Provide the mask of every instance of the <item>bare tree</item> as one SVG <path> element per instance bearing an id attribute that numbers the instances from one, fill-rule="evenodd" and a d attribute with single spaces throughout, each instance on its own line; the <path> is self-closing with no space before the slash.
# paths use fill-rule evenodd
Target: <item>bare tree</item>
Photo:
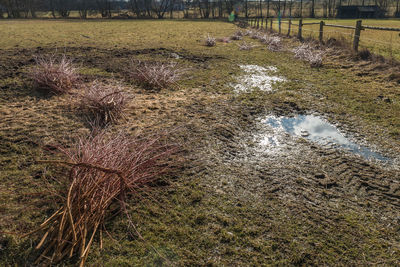
<path id="1" fill-rule="evenodd" d="M 94 0 L 77 0 L 76 5 L 77 8 L 79 12 L 80 18 L 85 19 L 87 18 L 88 14 L 90 9 L 94 7 Z"/>
<path id="2" fill-rule="evenodd" d="M 100 13 L 103 18 L 111 18 L 112 14 L 111 9 L 112 11 L 112 5 L 111 0 L 96 0 L 97 6 Z"/>
<path id="3" fill-rule="evenodd" d="M 202 18 L 209 18 L 211 10 L 210 0 L 197 0 L 197 3 L 199 8 L 200 14 Z"/>
<path id="4" fill-rule="evenodd" d="M 277 1 L 272 2 L 272 8 L 274 11 L 277 16 L 280 12 L 281 10 L 281 1 L 279 0 Z"/>
<path id="5" fill-rule="evenodd" d="M 151 4 L 152 11 L 158 16 L 156 17 L 160 19 L 164 18 L 164 16 L 166 12 L 170 6 L 172 2 L 171 0 L 153 0 Z"/>
<path id="6" fill-rule="evenodd" d="M 57 14 L 63 18 L 65 18 L 69 17 L 70 13 L 71 10 L 74 5 L 73 1 L 55 0 L 49 0 L 50 2 L 50 9 L 52 13 L 52 15 L 55 19 L 57 16 Z"/>

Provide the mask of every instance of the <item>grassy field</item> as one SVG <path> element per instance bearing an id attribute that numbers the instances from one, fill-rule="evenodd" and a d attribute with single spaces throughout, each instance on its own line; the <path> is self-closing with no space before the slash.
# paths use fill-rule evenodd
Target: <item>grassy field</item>
<path id="1" fill-rule="evenodd" d="M 113 44 L 122 47 L 134 46 L 132 47 L 138 47 L 153 39 L 155 35 L 163 36 L 163 40 L 160 40 L 161 44 L 169 44 L 168 40 L 176 37 L 171 32 L 169 36 L 164 36 L 159 25 L 172 25 L 174 21 L 166 21 L 154 22 L 150 29 L 155 33 L 151 36 L 139 29 L 131 29 L 132 22 L 126 21 L 120 21 L 111 23 L 108 21 L 75 21 L 69 22 L 69 28 L 59 32 L 57 25 L 62 25 L 66 22 L 61 20 L 56 20 L 50 25 L 45 21 L 29 21 L 21 20 L 19 21 L 1 21 L 1 34 L 5 37 L 0 40 L 0 45 L 5 48 L 9 48 L 17 46 L 26 47 L 33 47 L 39 45 L 72 46 L 77 45 L 100 45 L 105 46 Z M 360 48 L 367 48 L 373 52 L 389 58 L 394 58 L 400 61 L 400 39 L 399 32 L 382 31 L 372 30 L 364 30 L 361 35 Z M 324 36 L 325 40 L 332 38 L 342 39 L 346 41 L 351 45 L 353 40 L 354 30 L 348 29 L 333 28 L 325 27 Z M 363 20 L 364 25 L 388 27 L 400 28 L 400 20 L 370 20 Z M 319 25 L 306 25 L 303 30 L 303 37 L 318 37 Z M 341 25 L 355 26 L 356 20 L 324 20 L 328 23 Z M 183 36 L 189 37 L 198 28 L 194 27 L 193 31 L 190 31 Z M 305 22 L 319 22 L 319 19 L 306 19 Z M 287 33 L 287 24 L 282 24 L 282 31 Z M 203 25 L 207 22 L 198 21 L 193 24 Z M 292 31 L 292 35 L 298 34 L 295 26 Z M 114 30 L 114 25 L 118 25 L 119 31 Z M 98 40 L 98 36 L 104 36 L 103 40 Z M 277 24 L 275 23 L 273 28 L 277 31 Z M 96 32 L 96 37 L 91 33 Z M 210 29 L 210 33 L 215 32 Z M 49 39 L 54 37 L 54 41 Z"/>
<path id="2" fill-rule="evenodd" d="M 372 30 L 367 29 L 362 31 L 360 39 L 360 49 L 366 48 L 374 53 L 382 55 L 389 58 L 393 58 L 400 61 L 400 32 Z M 346 29 L 329 27 L 324 27 L 324 41 L 330 38 L 343 39 L 351 46 L 352 44 L 354 34 L 354 30 L 350 29 Z M 400 20 L 396 19 L 387 19 L 383 20 L 371 19 L 364 19 L 362 23 L 363 25 L 385 27 L 400 28 Z M 303 37 L 313 37 L 314 39 L 318 39 L 319 31 L 319 25 L 306 25 L 303 29 Z M 325 23 L 332 24 L 350 26 L 356 26 L 356 19 L 324 19 Z M 305 19 L 304 22 L 320 22 L 322 19 Z M 288 24 L 282 24 L 282 31 L 287 34 L 288 28 Z M 297 34 L 298 27 L 295 25 L 292 29 L 292 35 Z M 274 30 L 278 31 L 278 26 L 275 22 Z"/>
<path id="3" fill-rule="evenodd" d="M 379 148 L 387 155 L 398 155 L 400 151 L 400 105 L 399 82 L 391 77 L 397 77 L 398 69 L 383 63 L 356 61 L 339 52 L 325 60 L 323 68 L 312 68 L 304 62 L 294 59 L 290 48 L 300 43 L 292 39 L 284 40 L 287 49 L 273 53 L 262 44 L 249 51 L 239 51 L 238 42 L 219 43 L 214 47 L 207 47 L 202 43 L 207 34 L 217 37 L 230 36 L 237 30 L 236 26 L 224 22 L 139 20 L 135 21 L 106 20 L 92 21 L 52 20 L 0 21 L 0 214 L 0 266 L 29 265 L 38 255 L 34 248 L 41 238 L 39 233 L 23 238 L 19 236 L 34 229 L 61 205 L 43 191 L 47 176 L 60 174 L 35 162 L 44 157 L 43 146 L 60 142 L 69 143 L 78 136 L 90 133 L 90 127 L 75 109 L 73 96 L 47 96 L 34 90 L 28 76 L 35 54 L 65 54 L 73 59 L 86 83 L 95 80 L 118 80 L 133 97 L 125 109 L 126 120 L 112 126 L 112 130 L 123 130 L 129 134 L 143 134 L 166 130 L 171 133 L 170 139 L 182 145 L 182 156 L 186 160 L 176 173 L 165 177 L 168 182 L 154 187 L 149 198 L 131 199 L 129 212 L 142 238 L 130 229 L 125 216 L 118 214 L 105 221 L 102 248 L 97 235 L 87 264 L 110 266 L 176 265 L 180 266 L 317 265 L 398 265 L 400 257 L 398 218 L 400 196 L 397 188 L 391 184 L 398 182 L 398 172 L 381 168 L 337 152 L 329 152 L 300 140 L 300 144 L 309 153 L 293 159 L 289 157 L 277 163 L 254 164 L 241 146 L 252 147 L 251 131 L 257 117 L 270 114 L 318 113 Z M 126 79 L 126 71 L 132 58 L 144 61 L 173 61 L 190 70 L 184 79 L 176 88 L 150 92 Z M 276 85 L 273 92 L 256 91 L 239 95 L 233 92 L 231 84 L 242 74 L 238 64 L 253 64 L 263 66 L 276 66 L 278 74 L 287 78 L 286 83 Z M 62 262 L 67 266 L 74 266 L 78 260 L 75 256 Z M 326 173 L 326 179 L 319 179 L 321 171 Z M 257 42 L 247 37 L 246 42 Z"/>

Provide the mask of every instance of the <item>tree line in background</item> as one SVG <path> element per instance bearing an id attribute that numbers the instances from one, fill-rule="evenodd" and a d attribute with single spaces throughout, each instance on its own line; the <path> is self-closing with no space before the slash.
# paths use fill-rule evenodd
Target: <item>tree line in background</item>
<path id="1" fill-rule="evenodd" d="M 128 0 L 124 1 L 120 0 L 0 0 L 0 18 L 37 18 L 38 14 L 43 12 L 50 13 L 52 18 L 66 18 L 70 17 L 71 11 L 76 11 L 82 19 L 95 16 L 100 16 L 104 18 L 120 17 L 131 18 L 164 18 L 168 16 L 171 18 L 177 17 L 173 14 L 182 14 L 182 18 L 222 18 L 234 11 L 240 16 L 276 17 L 279 13 L 283 17 L 336 17 L 336 7 L 346 5 L 357 5 L 364 6 L 373 5 L 378 6 L 389 16 L 400 17 L 400 0 Z"/>

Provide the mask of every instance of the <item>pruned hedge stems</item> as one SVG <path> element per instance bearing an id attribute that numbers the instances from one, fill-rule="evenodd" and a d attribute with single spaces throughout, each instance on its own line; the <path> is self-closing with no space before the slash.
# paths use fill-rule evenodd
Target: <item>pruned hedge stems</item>
<path id="1" fill-rule="evenodd" d="M 223 37 L 215 39 L 219 42 L 226 43 L 230 43 L 231 41 L 231 37 Z"/>
<path id="2" fill-rule="evenodd" d="M 250 50 L 254 48 L 255 47 L 257 47 L 257 45 L 250 43 L 248 43 L 244 41 L 242 43 L 237 46 L 239 46 L 239 50 L 249 51 Z"/>
<path id="3" fill-rule="evenodd" d="M 49 93 L 56 94 L 64 94 L 69 92 L 76 87 L 79 83 L 79 76 L 77 68 L 73 67 L 72 59 L 67 58 L 64 54 L 60 59 L 52 55 L 47 57 L 43 56 L 35 56 L 35 62 L 36 64 L 28 74 L 37 89 L 43 90 Z"/>
<path id="4" fill-rule="evenodd" d="M 231 37 L 232 40 L 242 40 L 242 39 L 245 34 L 245 33 L 239 30 L 235 32 Z"/>
<path id="5" fill-rule="evenodd" d="M 71 148 L 58 147 L 63 159 L 57 160 L 39 161 L 39 163 L 67 165 L 70 169 L 65 177 L 68 187 L 64 194 L 66 197 L 63 206 L 40 225 L 36 231 L 47 230 L 36 248 L 44 248 L 35 264 L 54 264 L 66 257 L 71 257 L 77 253 L 80 258 L 80 266 L 84 265 L 88 255 L 95 236 L 101 227 L 108 214 L 110 205 L 115 202 L 120 204 L 122 210 L 127 216 L 131 220 L 126 210 L 126 200 L 128 195 L 139 196 L 144 189 L 162 174 L 170 170 L 171 166 L 169 162 L 170 156 L 177 151 L 177 146 L 166 145 L 162 140 L 162 135 L 144 139 L 135 138 L 121 133 L 109 134 L 101 130 L 92 136 L 79 139 L 76 145 Z"/>
<path id="6" fill-rule="evenodd" d="M 314 48 L 312 45 L 305 43 L 297 47 L 292 50 L 294 53 L 296 58 L 309 62 L 311 67 L 321 67 L 322 65 L 322 58 L 323 52 Z"/>
<path id="7" fill-rule="evenodd" d="M 117 83 L 107 83 L 96 81 L 94 81 L 88 85 L 84 86 L 80 97 L 79 106 L 82 111 L 88 115 L 90 119 L 96 122 L 101 125 L 105 125 L 111 123 L 115 123 L 119 119 L 124 117 L 123 110 L 127 100 L 127 96 L 122 85 Z"/>
<path id="8" fill-rule="evenodd" d="M 172 86 L 176 84 L 176 82 L 182 79 L 184 74 L 188 70 L 178 67 L 177 63 L 173 62 L 164 63 L 160 62 L 152 63 L 143 62 L 138 60 L 131 60 L 130 67 L 128 71 L 128 76 L 137 83 L 141 85 L 146 89 L 155 90 L 159 90 L 167 88 Z"/>
<path id="9" fill-rule="evenodd" d="M 208 34 L 206 37 L 204 42 L 206 46 L 212 47 L 216 45 L 216 38 L 213 37 Z"/>

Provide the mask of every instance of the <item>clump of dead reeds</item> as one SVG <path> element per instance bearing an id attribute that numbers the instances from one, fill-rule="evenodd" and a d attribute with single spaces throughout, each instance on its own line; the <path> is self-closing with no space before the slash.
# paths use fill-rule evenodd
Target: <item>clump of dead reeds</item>
<path id="1" fill-rule="evenodd" d="M 119 118 L 123 117 L 123 108 L 126 103 L 126 94 L 123 89 L 123 86 L 117 83 L 108 84 L 97 81 L 93 81 L 93 82 L 83 88 L 83 91 L 80 100 L 79 106 L 81 110 L 89 116 L 92 120 L 102 125 L 110 123 L 115 123 Z"/>
<path id="2" fill-rule="evenodd" d="M 36 64 L 30 72 L 29 75 L 37 89 L 43 90 L 49 93 L 56 94 L 64 94 L 69 92 L 76 87 L 79 80 L 79 76 L 78 71 L 73 65 L 72 60 L 63 55 L 62 57 L 58 58 L 54 56 L 37 56 L 35 59 Z"/>
<path id="3" fill-rule="evenodd" d="M 36 249 L 44 248 L 34 265 L 54 264 L 67 257 L 71 257 L 77 254 L 80 260 L 80 266 L 84 265 L 97 232 L 99 233 L 101 248 L 103 224 L 110 212 L 110 204 L 117 203 L 128 218 L 129 223 L 132 223 L 126 208 L 126 201 L 129 196 L 139 196 L 145 192 L 150 183 L 154 182 L 160 175 L 171 169 L 168 160 L 172 153 L 176 152 L 176 146 L 170 146 L 163 144 L 161 136 L 144 139 L 135 138 L 122 133 L 114 134 L 107 134 L 104 130 L 87 138 L 82 138 L 73 146 L 69 148 L 58 148 L 63 160 L 51 160 L 38 162 L 49 164 L 64 165 L 69 167 L 61 184 L 66 184 L 67 187 L 64 192 L 57 192 L 62 196 L 60 201 L 64 204 L 46 220 L 40 226 L 36 231 L 46 231 Z"/>
<path id="4" fill-rule="evenodd" d="M 175 62 L 161 63 L 163 62 L 150 63 L 134 60 L 132 60 L 130 68 L 128 72 L 129 77 L 142 86 L 146 89 L 155 90 L 159 90 L 164 89 L 170 87 L 183 78 L 183 74 L 188 70 L 181 68 L 179 68 Z"/>
<path id="5" fill-rule="evenodd" d="M 311 67 L 321 67 L 322 65 L 322 58 L 323 52 L 319 50 L 313 48 L 310 44 L 305 43 L 293 49 L 294 55 L 295 53 L 295 58 L 296 58 L 309 62 Z"/>
<path id="6" fill-rule="evenodd" d="M 216 38 L 213 37 L 208 34 L 205 39 L 204 42 L 206 46 L 211 47 L 215 46 L 216 44 Z"/>

